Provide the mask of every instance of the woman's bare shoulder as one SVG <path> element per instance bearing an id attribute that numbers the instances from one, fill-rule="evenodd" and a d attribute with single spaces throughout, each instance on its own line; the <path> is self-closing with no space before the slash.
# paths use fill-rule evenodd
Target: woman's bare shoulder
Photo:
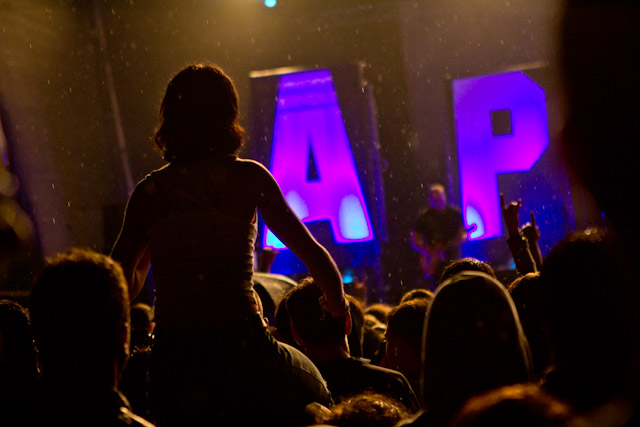
<path id="1" fill-rule="evenodd" d="M 235 160 L 237 166 L 242 168 L 253 169 L 267 170 L 265 166 L 259 162 L 251 159 L 241 158 L 237 157 Z"/>
<path id="2" fill-rule="evenodd" d="M 141 182 L 143 182 L 147 180 L 151 180 L 155 178 L 161 177 L 168 174 L 172 173 L 173 169 L 175 169 L 172 164 L 168 163 L 161 167 L 150 172 L 143 178 Z"/>
<path id="3" fill-rule="evenodd" d="M 272 176 L 266 167 L 260 163 L 254 160 L 248 159 L 237 158 L 235 164 L 237 171 L 251 179 L 260 179 L 262 180 L 267 179 L 271 180 Z"/>
<path id="4" fill-rule="evenodd" d="M 158 197 L 159 189 L 161 186 L 159 183 L 166 175 L 170 171 L 169 164 L 164 166 L 149 173 L 137 183 L 134 189 L 130 200 L 138 201 L 142 203 L 148 203 L 152 198 Z"/>

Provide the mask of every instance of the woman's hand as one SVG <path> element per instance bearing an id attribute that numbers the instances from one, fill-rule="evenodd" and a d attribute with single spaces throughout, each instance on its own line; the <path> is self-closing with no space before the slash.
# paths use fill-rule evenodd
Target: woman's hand
<path id="1" fill-rule="evenodd" d="M 519 235 L 519 225 L 518 212 L 521 206 L 521 200 L 518 200 L 518 202 L 512 202 L 508 205 L 505 206 L 504 196 L 501 192 L 500 197 L 502 212 L 506 227 L 508 231 L 509 237 L 514 237 Z"/>

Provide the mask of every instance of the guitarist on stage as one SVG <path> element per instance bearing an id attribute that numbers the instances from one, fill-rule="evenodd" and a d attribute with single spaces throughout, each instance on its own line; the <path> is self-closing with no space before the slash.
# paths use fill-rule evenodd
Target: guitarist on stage
<path id="1" fill-rule="evenodd" d="M 461 257 L 461 250 L 460 246 L 466 239 L 467 231 L 464 227 L 460 210 L 456 207 L 447 204 L 447 198 L 444 187 L 440 184 L 432 184 L 429 189 L 429 207 L 421 212 L 411 232 L 410 241 L 413 248 L 420 256 L 420 267 L 432 291 L 435 291 L 436 285 L 442 270 L 448 263 Z"/>

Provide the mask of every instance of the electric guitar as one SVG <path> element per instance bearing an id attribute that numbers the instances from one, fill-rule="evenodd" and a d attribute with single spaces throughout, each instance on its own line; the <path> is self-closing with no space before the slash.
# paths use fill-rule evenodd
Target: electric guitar
<path id="1" fill-rule="evenodd" d="M 425 277 L 434 277 L 439 271 L 441 266 L 446 260 L 446 249 L 449 249 L 444 245 L 422 245 L 418 251 L 420 267 Z"/>

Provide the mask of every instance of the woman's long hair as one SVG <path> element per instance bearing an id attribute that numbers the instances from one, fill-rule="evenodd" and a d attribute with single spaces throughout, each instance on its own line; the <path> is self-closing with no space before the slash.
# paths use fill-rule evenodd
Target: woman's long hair
<path id="1" fill-rule="evenodd" d="M 437 419 L 446 420 L 470 397 L 497 387 L 529 381 L 533 378 L 529 347 L 513 303 L 505 288 L 494 278 L 482 272 L 465 271 L 445 281 L 438 289 L 431 304 L 426 323 L 423 356 L 425 401 L 428 408 Z"/>
<path id="2" fill-rule="evenodd" d="M 160 122 L 153 136 L 153 140 L 166 161 L 190 160 L 214 156 L 222 156 L 236 153 L 242 144 L 244 131 L 238 122 L 238 95 L 233 83 L 220 67 L 212 64 L 193 64 L 181 70 L 169 83 L 160 108 Z"/>

